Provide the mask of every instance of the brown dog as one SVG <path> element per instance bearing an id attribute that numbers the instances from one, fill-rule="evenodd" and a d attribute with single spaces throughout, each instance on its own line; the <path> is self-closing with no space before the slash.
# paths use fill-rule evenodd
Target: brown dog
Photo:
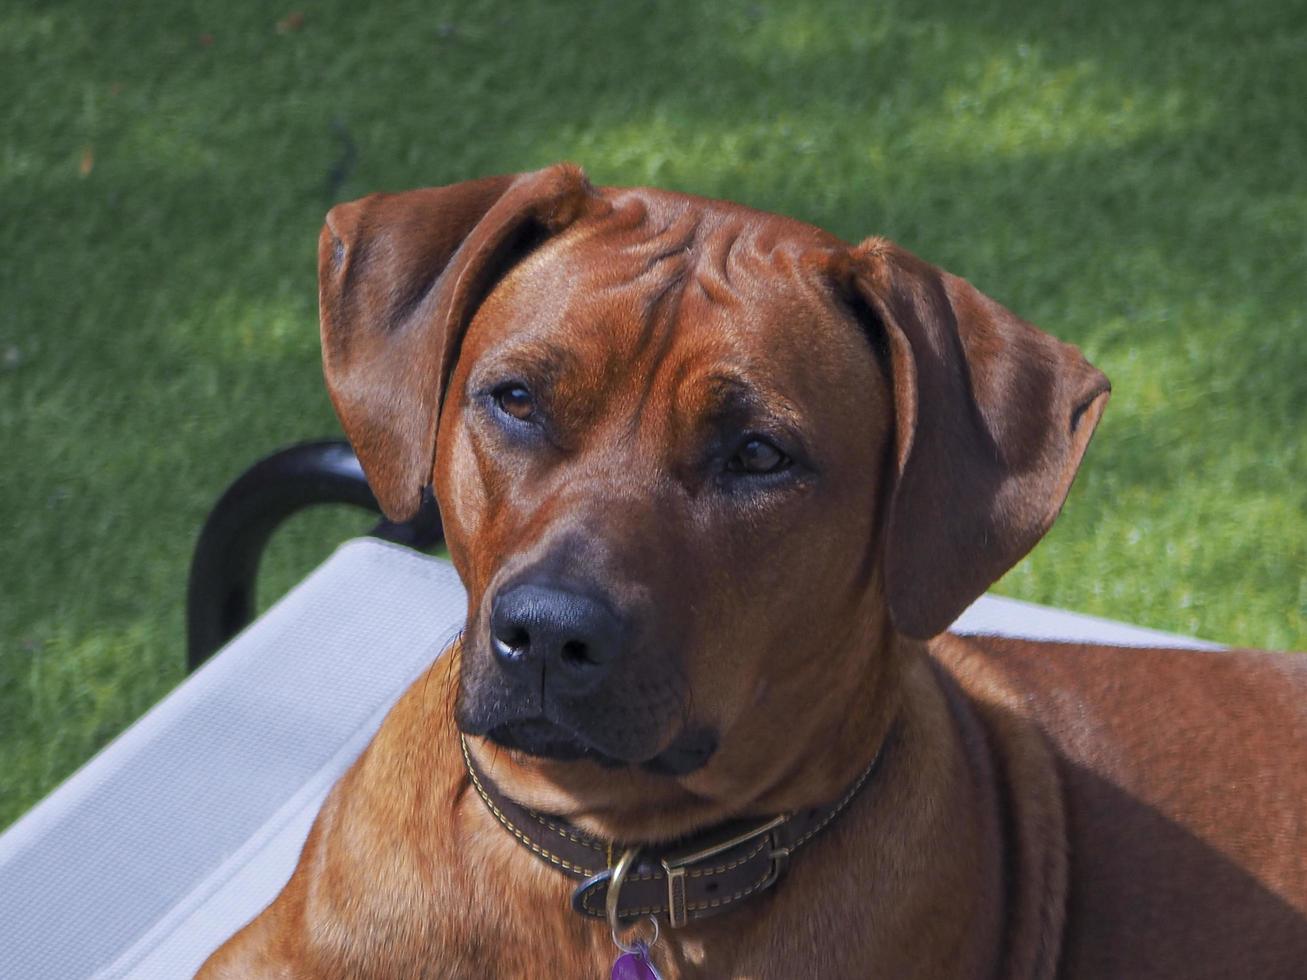
<path id="1" fill-rule="evenodd" d="M 725 203 L 651 190 L 593 189 L 575 167 L 365 199 L 333 209 L 320 240 L 321 307 L 326 375 L 337 410 L 388 515 L 405 519 L 434 480 L 452 558 L 469 593 L 464 637 L 405 695 L 325 805 L 280 898 L 210 959 L 202 977 L 606 977 L 617 953 L 602 915 L 610 899 L 627 941 L 662 926 L 649 955 L 664 977 L 1307 978 L 1307 660 L 1256 653 L 1197 653 L 959 638 L 941 631 L 1045 533 L 1059 510 L 1109 394 L 1107 380 L 1073 349 L 1023 322 L 969 285 L 878 238 L 853 248 L 810 226 Z"/>

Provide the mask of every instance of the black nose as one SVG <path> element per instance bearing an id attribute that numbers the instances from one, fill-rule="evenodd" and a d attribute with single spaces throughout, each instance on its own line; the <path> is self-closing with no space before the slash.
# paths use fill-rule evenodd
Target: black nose
<path id="1" fill-rule="evenodd" d="M 607 673 L 619 650 L 621 639 L 621 622 L 604 603 L 588 596 L 538 585 L 516 585 L 498 596 L 493 605 L 491 619 L 491 642 L 496 659 L 510 673 L 538 676 L 542 669 L 545 688 L 554 693 L 575 694 L 594 688 Z"/>

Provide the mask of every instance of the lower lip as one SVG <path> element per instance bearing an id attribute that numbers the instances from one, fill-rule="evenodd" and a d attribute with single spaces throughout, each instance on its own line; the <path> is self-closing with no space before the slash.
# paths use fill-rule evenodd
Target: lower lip
<path id="1" fill-rule="evenodd" d="M 617 758 L 587 744 L 565 729 L 542 718 L 504 724 L 489 731 L 486 737 L 503 747 L 541 758 L 563 761 L 589 760 L 609 769 L 635 765 L 634 761 Z M 653 758 L 638 763 L 643 770 L 655 775 L 678 776 L 686 775 L 704 766 L 715 752 L 717 739 L 706 731 L 684 733 L 671 747 Z"/>
<path id="2" fill-rule="evenodd" d="M 616 759 L 582 742 L 567 730 L 542 719 L 535 719 L 510 723 L 496 727 L 486 734 L 489 739 L 502 746 L 539 757 L 565 761 L 587 759 L 611 766 L 628 765 L 626 761 Z"/>

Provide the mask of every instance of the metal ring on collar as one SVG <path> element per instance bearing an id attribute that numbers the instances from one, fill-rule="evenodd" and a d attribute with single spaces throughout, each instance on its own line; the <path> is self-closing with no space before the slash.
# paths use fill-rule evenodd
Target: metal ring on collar
<path id="1" fill-rule="evenodd" d="M 605 897 L 605 911 L 614 944 L 627 953 L 637 952 L 641 947 L 637 944 L 626 944 L 620 939 L 619 931 L 623 928 L 619 918 L 620 891 L 628 873 L 638 857 L 640 847 L 632 847 L 625 850 L 611 871 Z M 656 916 L 648 915 L 653 927 L 653 936 L 643 945 L 646 949 L 656 943 L 659 937 L 660 928 Z"/>

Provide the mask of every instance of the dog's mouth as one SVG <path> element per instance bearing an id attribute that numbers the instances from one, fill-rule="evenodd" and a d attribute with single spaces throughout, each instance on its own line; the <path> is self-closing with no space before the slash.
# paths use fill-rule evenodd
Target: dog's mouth
<path id="1" fill-rule="evenodd" d="M 508 722 L 490 729 L 486 734 L 487 739 L 505 748 L 541 758 L 565 761 L 589 759 L 607 767 L 619 767 L 629 764 L 580 740 L 575 734 L 543 718 L 536 718 Z"/>
<path id="2" fill-rule="evenodd" d="M 487 739 L 505 748 L 540 758 L 561 761 L 589 760 L 607 768 L 620 768 L 634 765 L 653 774 L 683 776 L 704 766 L 716 751 L 717 741 L 715 734 L 705 728 L 684 732 L 669 747 L 650 759 L 636 760 L 618 758 L 584 741 L 574 733 L 544 718 L 534 718 L 503 723 L 486 732 Z"/>

